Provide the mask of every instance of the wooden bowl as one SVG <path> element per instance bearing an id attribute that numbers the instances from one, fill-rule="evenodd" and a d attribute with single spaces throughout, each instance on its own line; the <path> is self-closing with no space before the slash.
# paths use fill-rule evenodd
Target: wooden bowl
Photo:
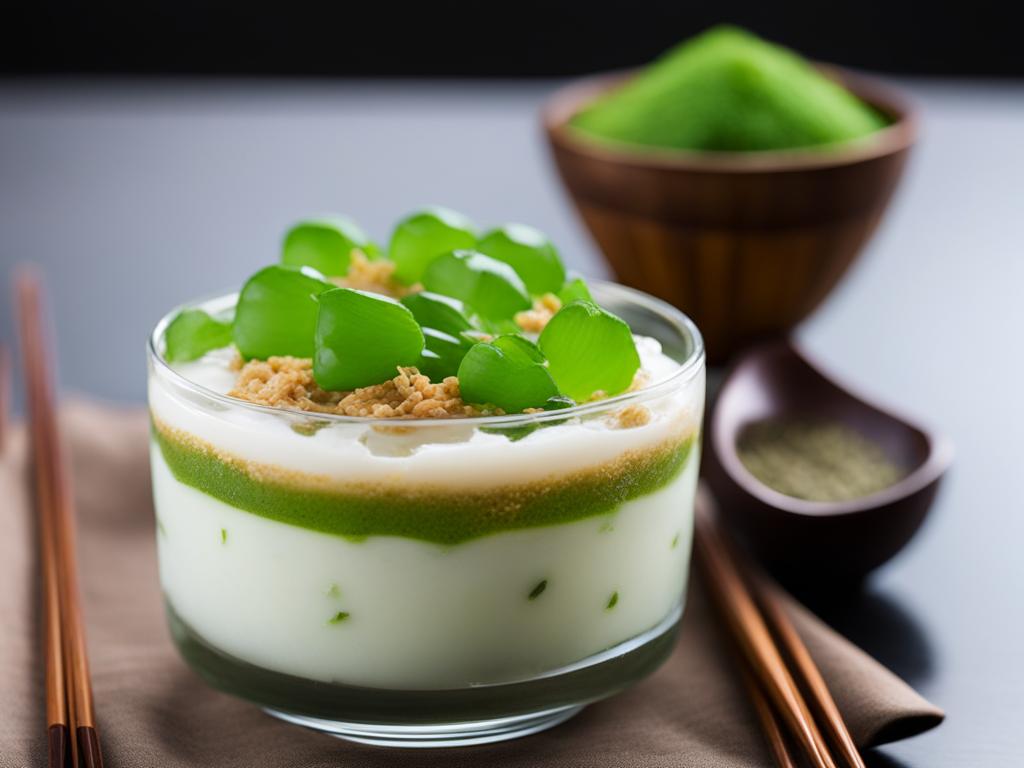
<path id="1" fill-rule="evenodd" d="M 893 121 L 889 126 L 868 136 L 832 149 L 731 153 L 619 147 L 589 137 L 568 125 L 570 118 L 597 96 L 621 84 L 629 75 L 599 76 L 556 91 L 543 110 L 543 121 L 558 171 L 578 211 L 621 282 L 664 299 L 686 312 L 702 330 L 711 363 L 723 363 L 736 351 L 757 340 L 785 334 L 820 304 L 846 271 L 878 223 L 899 180 L 916 133 L 916 114 L 901 97 L 873 80 L 827 67 L 821 68 Z"/>
<path id="2" fill-rule="evenodd" d="M 860 398 L 825 375 L 787 341 L 758 346 L 741 357 L 724 381 L 711 415 L 703 470 L 719 503 L 723 518 L 747 545 L 774 573 L 792 582 L 854 582 L 890 558 L 906 545 L 924 520 L 953 453 L 949 440 Z M 863 434 L 881 447 L 888 457 L 909 471 L 899 482 L 875 494 L 845 502 L 813 502 L 784 495 L 763 484 L 744 467 L 735 449 L 738 437 L 746 426 L 763 419 L 786 418 L 839 421 Z"/>

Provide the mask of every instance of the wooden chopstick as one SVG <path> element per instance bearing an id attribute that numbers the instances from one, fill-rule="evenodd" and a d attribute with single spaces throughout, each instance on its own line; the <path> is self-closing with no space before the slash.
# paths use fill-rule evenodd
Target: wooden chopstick
<path id="1" fill-rule="evenodd" d="M 704 503 L 698 505 L 695 529 L 695 546 L 717 607 L 761 688 L 814 768 L 837 768 L 824 740 L 757 607 L 745 584 L 734 560 Z"/>
<path id="2" fill-rule="evenodd" d="M 38 522 L 43 604 L 45 680 L 46 690 L 46 715 L 48 731 L 48 768 L 63 768 L 71 757 L 69 734 L 70 724 L 65 683 L 65 662 L 62 635 L 60 581 L 51 485 L 47 473 L 49 449 L 45 432 L 39 428 L 45 419 L 45 401 L 49 395 L 44 391 L 46 381 L 36 384 L 41 366 L 39 359 L 41 343 L 35 334 L 35 327 L 24 321 L 28 314 L 36 312 L 34 308 L 26 305 L 28 300 L 19 281 L 18 290 L 21 345 L 26 377 L 26 391 L 32 427 L 32 447 L 36 498 L 39 514 Z"/>
<path id="3" fill-rule="evenodd" d="M 50 768 L 66 768 L 68 757 L 75 768 L 102 768 L 102 758 L 95 721 L 81 610 L 75 539 L 73 503 L 67 466 L 61 449 L 48 347 L 43 329 L 40 283 L 32 272 L 19 273 L 17 284 L 18 311 L 32 434 L 36 494 L 39 516 L 45 626 L 46 698 Z"/>
<path id="4" fill-rule="evenodd" d="M 778 587 L 757 567 L 744 567 L 744 574 L 767 621 L 789 658 L 794 672 L 807 696 L 818 720 L 829 736 L 838 753 L 851 768 L 865 768 L 864 762 L 855 744 L 821 673 L 782 606 L 782 602 Z"/>
<path id="5" fill-rule="evenodd" d="M 741 675 L 776 765 L 780 768 L 797 768 L 797 764 L 786 743 L 782 728 L 773 711 L 770 702 L 766 699 L 757 682 L 752 675 L 748 665 L 744 659 L 740 659 Z"/>

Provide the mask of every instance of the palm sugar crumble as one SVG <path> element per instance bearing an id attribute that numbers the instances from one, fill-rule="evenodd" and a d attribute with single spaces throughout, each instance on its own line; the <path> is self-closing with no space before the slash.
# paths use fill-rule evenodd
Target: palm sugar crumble
<path id="1" fill-rule="evenodd" d="M 419 285 L 408 286 L 401 283 L 394 277 L 395 267 L 393 262 L 383 259 L 371 260 L 359 249 L 351 251 L 350 264 L 347 272 L 343 277 L 330 278 L 333 283 L 339 286 L 385 295 L 394 298 L 400 298 L 421 289 Z"/>
<path id="2" fill-rule="evenodd" d="M 618 428 L 623 429 L 628 429 L 643 426 L 649 423 L 651 419 L 651 412 L 646 406 L 639 404 L 633 404 L 621 409 L 612 415 L 614 425 Z"/>
<path id="3" fill-rule="evenodd" d="M 398 368 L 398 375 L 389 381 L 348 392 L 323 391 L 315 382 L 310 358 L 272 357 L 265 360 L 252 360 L 241 366 L 235 387 L 227 395 L 249 402 L 276 407 L 331 414 L 359 417 L 388 418 L 445 418 L 502 415 L 501 410 L 485 411 L 462 401 L 457 377 L 448 377 L 436 384 L 415 368 Z"/>
<path id="4" fill-rule="evenodd" d="M 557 296 L 551 293 L 547 293 L 535 300 L 532 308 L 516 314 L 514 319 L 517 325 L 524 331 L 528 333 L 540 333 L 551 319 L 562 307 L 562 302 Z"/>

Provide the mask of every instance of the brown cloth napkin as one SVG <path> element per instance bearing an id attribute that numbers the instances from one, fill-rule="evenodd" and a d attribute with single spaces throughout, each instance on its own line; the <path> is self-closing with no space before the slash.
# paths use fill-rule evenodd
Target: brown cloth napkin
<path id="1" fill-rule="evenodd" d="M 76 403 L 63 410 L 62 423 L 70 451 L 79 521 L 79 549 L 98 723 L 107 766 L 217 766 L 221 768 L 267 766 L 478 766 L 482 765 L 584 767 L 679 766 L 729 768 L 771 765 L 771 759 L 701 587 L 693 584 L 677 651 L 656 674 L 627 692 L 591 707 L 565 724 L 533 737 L 494 745 L 441 750 L 400 750 L 365 747 L 280 722 L 249 704 L 208 688 L 178 657 L 166 629 L 157 577 L 148 460 L 147 418 L 143 412 Z M 24 430 L 18 429 L 0 461 L 0 617 L 0 768 L 45 765 L 43 674 L 39 645 L 36 553 Z M 909 736 L 939 724 L 943 713 L 796 603 L 789 609 L 796 626 L 825 675 L 858 744 L 866 746 Z"/>

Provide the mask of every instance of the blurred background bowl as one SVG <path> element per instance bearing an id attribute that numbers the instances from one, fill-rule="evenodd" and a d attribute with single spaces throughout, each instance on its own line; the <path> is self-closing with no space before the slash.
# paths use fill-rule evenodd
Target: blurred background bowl
<path id="1" fill-rule="evenodd" d="M 875 229 L 900 178 L 916 133 L 916 115 L 903 97 L 874 80 L 831 67 L 821 68 L 891 120 L 891 125 L 867 137 L 832 148 L 740 153 L 702 152 L 618 146 L 589 137 L 568 124 L 573 116 L 597 97 L 623 83 L 631 74 L 606 75 L 583 80 L 555 92 L 543 110 L 543 122 L 560 176 L 584 222 L 621 282 L 669 301 L 694 319 L 704 335 L 710 362 L 721 363 L 750 343 L 787 333 L 817 307 L 839 281 Z"/>

